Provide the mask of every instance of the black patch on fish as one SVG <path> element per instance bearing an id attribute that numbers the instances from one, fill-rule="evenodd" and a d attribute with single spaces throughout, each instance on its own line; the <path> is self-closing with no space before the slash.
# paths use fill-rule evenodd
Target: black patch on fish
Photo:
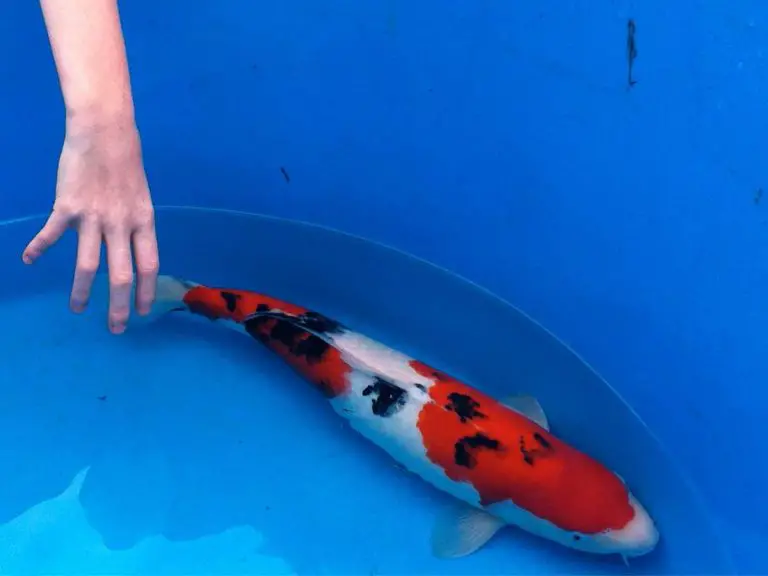
<path id="1" fill-rule="evenodd" d="M 423 385 L 419 383 L 415 383 L 414 386 L 418 389 L 423 392 L 426 392 L 426 387 Z"/>
<path id="2" fill-rule="evenodd" d="M 254 332 L 260 329 L 264 325 L 269 322 L 270 318 L 267 316 L 254 316 L 247 318 L 243 321 L 243 325 L 247 332 L 252 336 L 256 336 Z"/>
<path id="3" fill-rule="evenodd" d="M 264 304 L 260 304 L 257 308 L 256 313 L 258 315 L 267 316 L 290 323 L 298 327 L 320 334 L 331 334 L 340 332 L 343 328 L 340 323 L 332 319 L 326 317 L 318 313 L 309 311 L 298 315 L 289 314 L 278 311 L 272 311 L 273 309 Z"/>
<path id="4" fill-rule="evenodd" d="M 475 455 L 478 450 L 489 449 L 487 450 L 498 451 L 503 448 L 500 442 L 482 433 L 478 433 L 472 436 L 465 436 L 455 443 L 454 450 L 454 460 L 457 465 L 470 469 L 474 468 L 477 463 Z"/>
<path id="5" fill-rule="evenodd" d="M 235 312 L 237 308 L 237 303 L 240 298 L 240 295 L 231 292 L 225 291 L 220 291 L 221 296 L 225 302 L 227 310 L 231 313 Z"/>
<path id="6" fill-rule="evenodd" d="M 314 364 L 322 359 L 330 347 L 329 343 L 297 326 L 290 320 L 284 320 L 271 316 L 256 316 L 246 319 L 243 324 L 247 333 L 264 344 L 268 346 L 276 342 L 283 344 L 293 356 L 304 357 L 309 364 Z M 263 326 L 271 321 L 275 322 L 268 334 L 263 330 Z"/>
<path id="7" fill-rule="evenodd" d="M 536 460 L 534 458 L 533 454 L 529 452 L 523 452 L 523 458 L 524 462 L 530 466 L 534 465 Z"/>
<path id="8" fill-rule="evenodd" d="M 403 389 L 395 384 L 379 377 L 374 377 L 374 383 L 368 386 L 362 391 L 363 396 L 372 396 L 372 411 L 374 415 L 384 417 L 389 417 L 401 410 L 407 401 L 407 392 Z"/>
<path id="9" fill-rule="evenodd" d="M 534 432 L 533 437 L 541 447 L 528 448 L 525 441 L 525 437 L 521 435 L 519 438 L 519 449 L 525 463 L 531 466 L 535 464 L 536 459 L 554 451 L 550 442 L 537 432 Z"/>
<path id="10" fill-rule="evenodd" d="M 255 339 L 266 345 L 268 345 L 270 341 L 270 335 L 262 331 L 262 326 L 268 322 L 270 318 L 263 316 L 256 316 L 247 319 L 242 323 L 247 333 Z"/>
<path id="11" fill-rule="evenodd" d="M 308 363 L 312 364 L 320 361 L 326 353 L 331 347 L 328 343 L 313 334 L 309 334 L 306 338 L 299 341 L 291 350 L 296 356 L 301 356 L 305 357 Z"/>
<path id="12" fill-rule="evenodd" d="M 577 541 L 581 540 L 581 536 L 578 534 L 573 534 L 573 540 L 575 541 Z"/>
<path id="13" fill-rule="evenodd" d="M 453 392 L 448 395 L 449 403 L 445 405 L 445 408 L 456 413 L 462 423 L 465 423 L 469 420 L 477 418 L 481 419 L 486 418 L 485 414 L 476 409 L 481 405 L 469 395 Z"/>
<path id="14" fill-rule="evenodd" d="M 283 344 L 289 348 L 293 347 L 295 342 L 305 333 L 305 331 L 289 322 L 281 321 L 276 321 L 270 332 L 270 338 Z"/>
<path id="15" fill-rule="evenodd" d="M 291 354 L 297 357 L 304 357 L 309 364 L 320 362 L 331 346 L 321 338 L 293 324 L 289 321 L 282 321 L 278 320 L 269 334 L 271 338 L 284 344 L 288 347 Z"/>
<path id="16" fill-rule="evenodd" d="M 314 332 L 325 334 L 338 333 L 341 329 L 341 325 L 336 321 L 316 312 L 310 311 L 298 316 L 298 321 L 299 325 L 308 329 Z"/>
<path id="17" fill-rule="evenodd" d="M 534 439 L 544 448 L 548 450 L 552 448 L 550 442 L 543 437 L 540 433 L 536 432 L 533 435 Z"/>

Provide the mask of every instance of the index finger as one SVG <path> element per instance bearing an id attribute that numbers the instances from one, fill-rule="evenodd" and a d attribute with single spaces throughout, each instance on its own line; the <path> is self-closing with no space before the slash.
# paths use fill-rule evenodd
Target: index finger
<path id="1" fill-rule="evenodd" d="M 54 209 L 47 220 L 43 227 L 33 239 L 29 242 L 22 255 L 23 261 L 27 264 L 31 264 L 45 252 L 51 245 L 55 244 L 68 228 L 71 219 L 64 215 L 61 211 Z"/>

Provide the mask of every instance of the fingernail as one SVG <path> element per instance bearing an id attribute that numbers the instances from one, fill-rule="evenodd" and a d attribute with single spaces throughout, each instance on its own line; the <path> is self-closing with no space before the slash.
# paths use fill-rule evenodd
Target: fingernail
<path id="1" fill-rule="evenodd" d="M 72 302 L 71 304 L 71 308 L 73 312 L 77 313 L 81 313 L 85 310 L 86 306 L 86 303 L 82 302 Z"/>
<path id="2" fill-rule="evenodd" d="M 110 325 L 110 329 L 112 333 L 117 335 L 122 334 L 125 330 L 125 325 L 123 324 L 119 324 L 113 323 Z"/>

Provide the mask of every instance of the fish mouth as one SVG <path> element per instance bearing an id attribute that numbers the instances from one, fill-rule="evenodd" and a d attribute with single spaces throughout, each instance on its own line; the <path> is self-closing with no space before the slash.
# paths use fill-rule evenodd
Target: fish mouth
<path id="1" fill-rule="evenodd" d="M 660 539 L 660 535 L 652 519 L 645 509 L 631 494 L 630 503 L 635 513 L 631 521 L 623 528 L 609 533 L 608 538 L 618 549 L 617 551 L 625 560 L 630 557 L 638 557 L 652 552 L 656 547 Z"/>
<path id="2" fill-rule="evenodd" d="M 652 540 L 645 544 L 640 546 L 636 546 L 630 549 L 624 550 L 620 553 L 623 557 L 628 558 L 636 558 L 650 553 L 655 549 L 659 539 L 657 534 Z"/>

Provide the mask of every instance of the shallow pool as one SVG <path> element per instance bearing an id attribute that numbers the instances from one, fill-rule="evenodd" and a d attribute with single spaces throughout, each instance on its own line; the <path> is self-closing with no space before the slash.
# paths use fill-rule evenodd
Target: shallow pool
<path id="1" fill-rule="evenodd" d="M 67 307 L 75 242 L 72 234 L 31 269 L 20 264 L 20 251 L 42 222 L 39 218 L 12 222 L 0 227 L 4 276 L 0 304 L 5 329 L 1 332 L 0 463 L 4 489 L 0 498 L 0 571 L 4 574 L 519 574 L 730 573 L 729 553 L 686 479 L 640 421 L 603 380 L 558 341 L 511 306 L 466 281 L 400 252 L 318 227 L 234 213 L 188 209 L 159 209 L 158 219 L 163 272 L 206 283 L 257 290 L 313 308 L 457 376 L 497 397 L 514 393 L 535 394 L 547 412 L 554 433 L 600 459 L 621 474 L 658 523 L 663 538 L 656 552 L 625 567 L 619 558 L 600 558 L 572 552 L 509 527 L 473 556 L 444 562 L 430 556 L 429 538 L 432 522 L 448 499 L 405 471 L 336 418 L 325 400 L 269 352 L 250 339 L 212 323 L 178 315 L 132 324 L 121 338 L 107 333 L 103 284 L 86 315 L 72 315 Z"/>

